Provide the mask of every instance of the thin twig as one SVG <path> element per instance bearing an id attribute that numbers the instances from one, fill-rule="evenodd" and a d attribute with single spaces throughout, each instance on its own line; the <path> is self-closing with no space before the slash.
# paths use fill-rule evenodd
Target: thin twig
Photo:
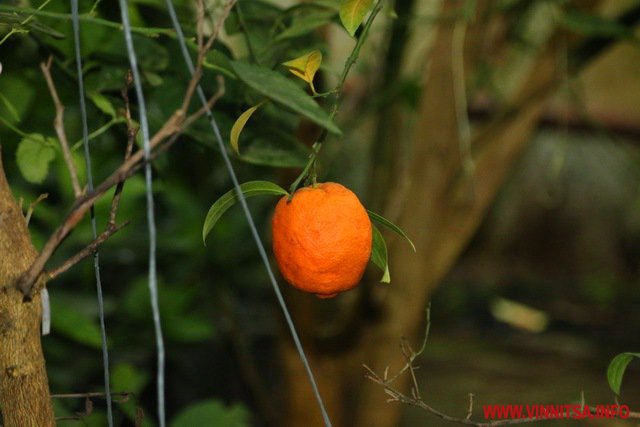
<path id="1" fill-rule="evenodd" d="M 211 96 L 207 102 L 207 105 L 200 108 L 194 113 L 185 119 L 183 125 L 184 129 L 188 127 L 201 117 L 206 114 L 207 111 L 212 109 L 219 99 L 223 97 L 226 89 L 224 77 L 220 74 L 216 76 L 216 78 L 218 84 L 218 88 L 212 97 Z"/>
<path id="2" fill-rule="evenodd" d="M 474 395 L 473 393 L 469 393 L 469 405 L 466 418 L 467 420 L 471 419 L 473 412 L 473 406 L 474 402 L 473 399 Z"/>
<path id="3" fill-rule="evenodd" d="M 190 103 L 194 93 L 201 79 L 203 68 L 203 64 L 207 53 L 211 48 L 217 38 L 222 27 L 231 10 L 236 3 L 236 0 L 228 0 L 219 19 L 215 23 L 213 30 L 211 34 L 202 48 L 199 48 L 195 70 L 192 78 L 190 81 L 180 110 L 186 115 Z"/>
<path id="4" fill-rule="evenodd" d="M 61 102 L 50 72 L 53 57 L 51 55 L 47 62 L 42 62 L 40 66 L 48 87 L 55 106 L 56 113 L 54 121 L 54 128 L 60 142 L 65 162 L 68 168 L 75 197 L 78 198 L 82 195 L 82 190 L 79 182 L 76 168 L 69 146 L 64 126 L 64 106 Z"/>
<path id="5" fill-rule="evenodd" d="M 196 34 L 198 51 L 202 51 L 204 48 L 204 33 L 205 15 L 205 11 L 204 0 L 196 0 Z"/>
<path id="6" fill-rule="evenodd" d="M 89 398 L 97 397 L 100 398 L 106 398 L 106 394 L 102 392 L 89 392 L 85 393 L 72 393 L 52 394 L 51 397 L 55 399 L 66 399 Z M 113 397 L 118 397 L 122 399 L 113 401 L 120 403 L 125 403 L 129 401 L 131 397 L 135 398 L 135 394 L 131 392 L 112 392 L 111 395 Z"/>
<path id="7" fill-rule="evenodd" d="M 126 76 L 126 84 L 121 93 L 125 103 L 125 117 L 127 128 L 127 144 L 125 152 L 124 161 L 126 162 L 131 156 L 139 128 L 134 126 L 131 116 L 130 102 L 128 95 L 128 91 L 132 84 L 133 80 L 131 72 L 129 71 Z M 124 185 L 124 179 L 117 184 L 115 189 L 110 212 L 108 224 L 113 226 L 115 223 L 117 210 L 119 206 L 121 195 Z"/>
<path id="8" fill-rule="evenodd" d="M 56 417 L 56 421 L 76 421 L 81 420 L 92 414 L 93 410 L 93 405 L 92 398 L 97 398 L 106 399 L 107 397 L 106 393 L 100 392 L 88 392 L 86 393 L 76 393 L 52 394 L 51 397 L 55 399 L 85 399 L 85 407 L 83 412 L 76 412 L 74 416 Z M 131 392 L 113 392 L 108 395 L 112 398 L 114 402 L 122 404 L 129 402 L 132 397 L 136 405 L 136 412 L 134 424 L 137 427 L 142 426 L 144 418 L 144 411 L 138 405 L 137 399 L 135 394 Z"/>
<path id="9" fill-rule="evenodd" d="M 410 367 L 409 370 L 412 382 L 412 394 L 415 399 L 421 399 L 419 385 L 415 374 L 415 370 L 413 364 L 416 354 L 411 348 L 410 345 L 406 339 L 403 338 L 401 346 L 402 351 L 407 361 L 407 365 Z"/>
<path id="10" fill-rule="evenodd" d="M 43 194 L 39 195 L 37 199 L 30 203 L 25 216 L 25 221 L 27 225 L 28 226 L 34 210 L 37 204 L 44 200 L 48 197 L 48 196 L 47 192 Z"/>
<path id="11" fill-rule="evenodd" d="M 100 234 L 88 245 L 70 258 L 54 269 L 45 273 L 47 280 L 51 280 L 70 269 L 80 261 L 85 258 L 96 253 L 98 247 L 114 234 L 129 224 L 129 220 L 119 225 L 108 224 L 106 230 Z"/>
<path id="12" fill-rule="evenodd" d="M 408 358 L 407 362 L 395 375 L 388 380 L 389 384 L 393 382 L 405 372 L 409 370 L 412 366 L 413 361 L 425 351 L 430 331 L 431 323 L 430 315 L 431 307 L 431 302 L 429 302 L 427 306 L 426 313 L 426 322 L 424 336 L 422 344 L 420 350 L 417 352 L 413 352 Z M 385 380 L 387 380 L 388 371 L 385 375 Z"/>

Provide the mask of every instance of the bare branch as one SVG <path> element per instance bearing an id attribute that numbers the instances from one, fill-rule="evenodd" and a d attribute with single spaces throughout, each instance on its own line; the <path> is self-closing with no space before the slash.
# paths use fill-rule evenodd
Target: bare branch
<path id="1" fill-rule="evenodd" d="M 105 231 L 99 235 L 88 245 L 83 249 L 54 269 L 45 273 L 47 280 L 53 279 L 65 272 L 75 265 L 80 261 L 85 258 L 96 253 L 98 247 L 114 234 L 129 224 L 129 220 L 123 223 L 124 224 L 117 225 L 109 223 Z"/>
<path id="2" fill-rule="evenodd" d="M 134 127 L 131 115 L 130 103 L 128 95 L 128 91 L 132 84 L 133 80 L 131 72 L 129 71 L 126 77 L 126 86 L 123 88 L 121 93 L 125 103 L 125 116 L 127 128 L 127 144 L 125 152 L 124 161 L 126 162 L 131 156 L 136 137 L 140 127 Z M 121 195 L 124 185 L 124 180 L 117 183 L 112 202 L 108 224 L 113 226 L 115 223 L 117 210 L 119 206 Z"/>
<path id="3" fill-rule="evenodd" d="M 72 393 L 56 394 L 52 394 L 51 397 L 57 399 L 69 399 L 88 398 L 97 397 L 102 398 L 106 398 L 106 394 L 102 392 L 88 392 L 86 393 Z M 115 401 L 119 403 L 125 403 L 129 401 L 132 396 L 135 397 L 134 393 L 130 392 L 112 392 L 111 396 L 120 399 Z"/>
<path id="4" fill-rule="evenodd" d="M 537 422 L 561 420 L 567 418 L 559 417 L 535 417 L 504 419 L 481 422 L 472 420 L 473 410 L 473 394 L 469 392 L 469 404 L 465 418 L 459 418 L 451 416 L 437 410 L 422 400 L 415 372 L 416 368 L 413 363 L 418 355 L 424 351 L 430 326 L 430 305 L 427 311 L 427 323 L 424 342 L 422 347 L 418 353 L 413 351 L 404 337 L 401 342 L 401 349 L 407 361 L 406 365 L 395 375 L 389 379 L 387 366 L 382 377 L 366 365 L 362 365 L 366 371 L 365 378 L 370 380 L 382 386 L 385 394 L 389 396 L 388 402 L 398 402 L 417 407 L 448 422 L 479 427 L 491 427 L 522 424 Z M 392 384 L 399 376 L 407 370 L 411 376 L 412 382 L 412 396 L 408 396 L 396 388 Z M 640 412 L 624 412 L 625 418 L 640 419 Z M 584 394 L 582 391 L 580 407 L 583 415 L 585 406 Z M 591 414 L 597 415 L 597 408 L 588 408 Z M 619 413 L 614 416 L 621 419 L 623 414 Z M 619 405 L 616 398 L 616 404 Z"/>
<path id="5" fill-rule="evenodd" d="M 57 399 L 84 399 L 85 403 L 83 412 L 76 412 L 74 416 L 56 417 L 56 421 L 78 421 L 83 419 L 92 414 L 94 409 L 92 398 L 106 398 L 106 394 L 101 392 L 88 392 L 86 393 L 77 393 L 55 394 L 51 395 L 52 398 Z M 114 402 L 119 403 L 127 403 L 132 396 L 136 402 L 137 400 L 135 394 L 131 392 L 115 392 L 110 394 Z M 135 426 L 141 426 L 144 417 L 144 413 L 140 407 L 136 408 Z"/>
<path id="6" fill-rule="evenodd" d="M 235 5 L 238 0 L 228 0 L 225 5 L 221 14 L 215 25 L 213 30 L 203 49 L 199 52 L 203 57 L 210 49 L 217 38 L 220 31 L 230 12 Z"/>
<path id="7" fill-rule="evenodd" d="M 205 13 L 205 8 L 203 0 L 196 0 L 196 25 L 197 41 L 198 51 L 204 50 L 204 35 Z"/>
<path id="8" fill-rule="evenodd" d="M 25 217 L 25 221 L 28 226 L 35 207 L 35 206 L 43 200 L 47 198 L 49 194 L 45 193 L 40 195 L 39 194 L 38 198 L 31 203 L 30 204 L 27 210 Z"/>
<path id="9" fill-rule="evenodd" d="M 204 45 L 205 46 L 199 47 L 196 65 L 191 81 L 190 81 L 180 110 L 186 115 L 191 100 L 202 75 L 202 66 L 206 55 L 217 38 L 220 31 L 231 10 L 235 4 L 237 0 L 228 0 L 225 5 L 220 17 L 215 24 L 213 31 Z"/>
<path id="10" fill-rule="evenodd" d="M 206 107 L 203 106 L 194 113 L 185 119 L 184 124 L 185 128 L 189 126 L 205 114 L 212 109 L 219 99 L 223 97 L 225 93 L 225 80 L 221 75 L 217 75 L 216 77 L 218 85 L 218 88 L 216 92 L 208 101 Z"/>
<path id="11" fill-rule="evenodd" d="M 68 168 L 75 197 L 78 198 L 82 195 L 82 190 L 78 179 L 76 167 L 72 157 L 64 127 L 64 106 L 61 102 L 51 75 L 52 56 L 50 56 L 47 62 L 40 63 L 40 67 L 46 81 L 54 103 L 56 112 L 54 123 L 54 128 L 60 142 L 65 162 Z"/>
<path id="12" fill-rule="evenodd" d="M 473 393 L 469 393 L 469 405 L 466 418 L 468 420 L 470 420 L 472 416 L 473 412 L 473 399 L 474 395 Z"/>

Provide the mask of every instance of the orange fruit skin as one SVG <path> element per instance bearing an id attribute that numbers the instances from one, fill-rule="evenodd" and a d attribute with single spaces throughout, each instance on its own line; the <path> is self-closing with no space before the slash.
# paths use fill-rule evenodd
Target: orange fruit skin
<path id="1" fill-rule="evenodd" d="M 277 204 L 272 223 L 273 248 L 278 266 L 285 280 L 297 289 L 315 294 L 322 298 L 329 298 L 356 287 L 361 279 L 370 256 L 372 243 L 372 226 L 366 211 L 355 194 L 345 187 L 336 183 L 328 182 L 297 190 L 289 202 L 286 195 Z"/>

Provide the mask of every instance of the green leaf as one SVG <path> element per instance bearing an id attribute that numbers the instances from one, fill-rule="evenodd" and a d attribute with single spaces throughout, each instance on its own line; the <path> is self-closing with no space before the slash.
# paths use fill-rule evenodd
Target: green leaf
<path id="1" fill-rule="evenodd" d="M 317 5 L 333 9 L 337 11 L 339 11 L 339 10 L 342 5 L 344 1 L 345 0 L 312 0 L 309 4 Z"/>
<path id="2" fill-rule="evenodd" d="M 226 193 L 213 203 L 207 214 L 203 228 L 203 242 L 205 242 L 207 236 L 216 223 L 225 212 L 238 201 L 235 188 Z M 259 195 L 288 195 L 288 192 L 276 184 L 268 181 L 251 181 L 240 185 L 241 192 L 247 198 Z"/>
<path id="3" fill-rule="evenodd" d="M 158 74 L 154 72 L 150 71 L 143 70 L 144 79 L 150 84 L 148 85 L 150 85 L 155 87 L 160 86 L 164 83 L 164 79 Z"/>
<path id="4" fill-rule="evenodd" d="M 53 331 L 65 336 L 77 342 L 99 350 L 102 347 L 100 330 L 95 320 L 76 310 L 74 304 L 66 304 L 53 294 L 51 300 L 51 322 Z"/>
<path id="5" fill-rule="evenodd" d="M 131 364 L 122 362 L 115 365 L 111 372 L 112 390 L 132 392 L 131 393 L 139 394 L 148 383 L 150 378 L 148 373 L 144 370 L 138 369 Z"/>
<path id="6" fill-rule="evenodd" d="M 265 101 L 262 101 L 256 105 L 251 107 L 242 113 L 234 123 L 230 135 L 230 143 L 232 148 L 236 154 L 239 154 L 239 138 L 241 133 L 249 119 L 258 108 L 263 105 Z"/>
<path id="7" fill-rule="evenodd" d="M 30 134 L 19 142 L 18 148 L 16 152 L 16 161 L 22 174 L 27 181 L 37 184 L 43 182 L 48 173 L 50 162 L 55 158 L 56 152 L 54 148 L 55 144 L 55 140 L 51 138 L 46 138 L 40 134 Z"/>
<path id="8" fill-rule="evenodd" d="M 374 212 L 367 210 L 369 216 L 372 220 L 381 225 L 384 226 L 393 231 L 408 241 L 412 248 L 415 253 L 417 251 L 414 244 L 401 228 L 394 224 L 390 221 L 382 216 Z"/>
<path id="9" fill-rule="evenodd" d="M 20 118 L 16 109 L 6 97 L 0 92 L 0 99 L 6 108 L 13 121 L 17 122 L 21 119 Z"/>
<path id="10" fill-rule="evenodd" d="M 119 90 L 125 86 L 125 78 L 127 73 L 127 69 L 122 67 L 109 65 L 104 65 L 97 70 L 93 70 L 87 73 L 86 84 L 87 92 L 91 92 L 93 93 L 107 91 Z"/>
<path id="11" fill-rule="evenodd" d="M 242 161 L 253 164 L 284 168 L 303 168 L 307 163 L 310 152 L 309 148 L 290 135 L 285 135 L 279 136 L 277 130 L 268 136 L 257 136 L 244 146 L 243 152 L 239 157 Z"/>
<path id="12" fill-rule="evenodd" d="M 383 271 L 383 275 L 380 281 L 382 283 L 390 283 L 390 274 L 388 266 L 388 256 L 386 243 L 382 235 L 377 227 L 372 223 L 373 239 L 372 246 L 371 261 Z"/>
<path id="13" fill-rule="evenodd" d="M 112 117 L 116 117 L 116 112 L 110 100 L 105 96 L 99 93 L 95 92 L 96 93 L 90 93 L 88 96 L 97 108 L 104 113 Z"/>
<path id="14" fill-rule="evenodd" d="M 35 90 L 34 85 L 30 84 L 25 75 L 18 72 L 18 69 L 12 69 L 10 64 L 5 63 L 3 72 L 0 79 L 0 92 L 4 99 L 0 107 L 0 115 L 6 119 L 15 120 L 15 124 L 25 117 L 25 115 L 28 111 L 35 96 Z"/>
<path id="15" fill-rule="evenodd" d="M 301 14 L 299 17 L 295 18 L 290 26 L 276 36 L 275 40 L 279 41 L 291 38 L 302 36 L 330 23 L 336 14 L 336 10 L 320 10 L 320 11 Z"/>
<path id="16" fill-rule="evenodd" d="M 620 391 L 622 380 L 626 369 L 629 363 L 635 358 L 640 358 L 640 353 L 632 353 L 626 352 L 617 355 L 610 363 L 607 370 L 607 378 L 610 388 L 618 395 Z"/>
<path id="17" fill-rule="evenodd" d="M 354 36 L 357 29 L 363 21 L 365 16 L 373 8 L 373 0 L 346 0 L 342 5 L 339 12 L 341 21 L 344 27 L 351 36 Z"/>
<path id="18" fill-rule="evenodd" d="M 171 339 L 180 342 L 199 342 L 210 338 L 214 335 L 216 331 L 213 324 L 210 319 L 204 316 L 186 312 L 180 316 L 173 316 L 164 328 L 166 336 Z"/>
<path id="19" fill-rule="evenodd" d="M 235 405 L 227 407 L 219 401 L 213 400 L 202 401 L 191 405 L 177 415 L 170 424 L 170 427 L 216 426 L 235 427 L 250 427 L 250 412 L 242 405 Z"/>
<path id="20" fill-rule="evenodd" d="M 44 34 L 57 39 L 64 39 L 66 35 L 36 20 L 31 20 L 27 25 L 30 30 Z"/>
<path id="21" fill-rule="evenodd" d="M 243 82 L 253 89 L 273 100 L 308 118 L 318 124 L 337 134 L 341 133 L 340 129 L 334 124 L 329 116 L 315 101 L 312 97 L 308 95 L 297 85 L 282 75 L 266 67 L 232 60 L 231 65 L 234 71 Z"/>
<path id="22" fill-rule="evenodd" d="M 222 52 L 218 50 L 212 50 L 206 54 L 203 64 L 204 68 L 212 69 L 222 73 L 226 76 L 236 80 L 236 76 L 233 72 L 230 62 L 229 58 Z"/>

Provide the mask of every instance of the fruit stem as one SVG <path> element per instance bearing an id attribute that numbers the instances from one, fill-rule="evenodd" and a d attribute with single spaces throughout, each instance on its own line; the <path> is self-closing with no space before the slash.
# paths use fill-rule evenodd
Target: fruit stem
<path id="1" fill-rule="evenodd" d="M 316 181 L 315 162 L 322 145 L 320 142 L 317 142 L 312 145 L 312 152 L 309 157 L 309 160 L 305 166 L 302 172 L 296 179 L 290 187 L 288 200 L 290 201 L 293 197 L 295 191 L 299 185 L 302 180 L 309 175 L 309 171 L 313 168 L 312 174 L 311 174 L 314 185 Z"/>
<path id="2" fill-rule="evenodd" d="M 328 93 L 334 93 L 333 104 L 331 108 L 330 120 L 333 120 L 337 113 L 344 83 L 352 67 L 355 63 L 359 55 L 361 49 L 369 33 L 369 31 L 375 18 L 382 8 L 385 0 L 378 0 L 376 4 L 362 28 L 362 32 L 358 38 L 354 47 L 346 61 L 339 81 L 335 89 Z M 325 127 L 318 139 L 312 146 L 312 151 L 306 164 L 300 175 L 296 179 L 290 187 L 289 191 L 290 195 L 288 200 L 292 199 L 294 193 L 301 181 L 307 177 L 311 178 L 312 185 L 315 186 L 317 178 L 316 165 L 318 155 L 321 150 L 322 146 L 328 135 L 327 129 Z"/>

